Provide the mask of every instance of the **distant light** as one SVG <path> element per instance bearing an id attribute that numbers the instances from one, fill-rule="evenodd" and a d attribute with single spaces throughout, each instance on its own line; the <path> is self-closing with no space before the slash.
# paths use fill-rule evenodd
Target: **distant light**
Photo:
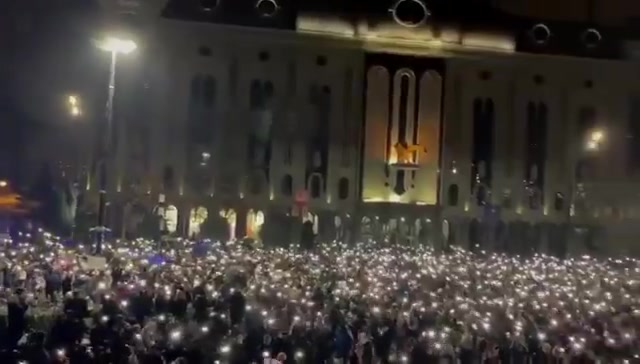
<path id="1" fill-rule="evenodd" d="M 78 100 L 77 96 L 73 95 L 71 95 L 68 97 L 68 101 L 71 106 L 77 106 L 78 104 Z"/>
<path id="2" fill-rule="evenodd" d="M 4 180 L 0 180 L 0 187 L 2 187 L 3 188 L 8 186 L 8 182 Z"/>
<path id="3" fill-rule="evenodd" d="M 81 113 L 80 109 L 76 106 L 72 106 L 70 112 L 72 116 L 79 116 Z"/>
<path id="4" fill-rule="evenodd" d="M 601 130 L 596 130 L 591 133 L 591 140 L 595 142 L 601 142 L 604 138 L 604 132 Z"/>
<path id="5" fill-rule="evenodd" d="M 586 141 L 585 149 L 589 151 L 598 151 L 602 145 L 606 136 L 604 131 L 601 129 L 595 129 L 590 132 Z"/>
<path id="6" fill-rule="evenodd" d="M 112 37 L 108 37 L 102 41 L 98 45 L 98 47 L 103 50 L 116 53 L 127 54 L 132 52 L 137 49 L 137 45 L 134 41 L 127 39 L 123 39 Z"/>

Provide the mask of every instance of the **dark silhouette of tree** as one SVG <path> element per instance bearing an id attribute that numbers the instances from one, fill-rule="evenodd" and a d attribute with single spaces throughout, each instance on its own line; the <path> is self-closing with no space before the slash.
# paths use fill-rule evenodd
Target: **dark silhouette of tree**
<path id="1" fill-rule="evenodd" d="M 33 215 L 35 219 L 41 223 L 47 230 L 57 233 L 60 229 L 58 211 L 58 198 L 56 190 L 55 181 L 49 164 L 45 163 L 41 168 L 33 184 L 27 194 L 28 198 L 35 201 L 39 204 Z"/>

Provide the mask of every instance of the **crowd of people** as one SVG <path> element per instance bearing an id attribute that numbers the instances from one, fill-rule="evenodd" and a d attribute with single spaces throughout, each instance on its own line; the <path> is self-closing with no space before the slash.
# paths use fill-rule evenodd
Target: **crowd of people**
<path id="1" fill-rule="evenodd" d="M 52 240 L 43 245 L 9 244 L 0 255 L 0 279 L 5 309 L 0 363 L 300 363 L 464 363 L 640 363 L 640 261 L 631 258 L 602 260 L 589 257 L 562 260 L 546 255 L 523 257 L 484 252 L 470 252 L 456 247 L 442 253 L 423 246 L 392 246 L 372 241 L 351 245 L 334 242 L 319 245 L 311 251 L 289 248 L 264 249 L 239 241 L 225 243 L 183 241 L 159 247 L 153 241 L 135 240 L 106 246 L 105 258 L 87 257 L 84 246 L 66 246 Z"/>

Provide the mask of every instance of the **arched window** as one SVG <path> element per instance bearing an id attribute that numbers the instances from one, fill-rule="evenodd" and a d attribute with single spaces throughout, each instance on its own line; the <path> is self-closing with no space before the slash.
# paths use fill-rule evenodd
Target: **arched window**
<path id="1" fill-rule="evenodd" d="M 169 205 L 166 209 L 164 216 L 165 230 L 170 233 L 173 233 L 177 231 L 178 223 L 179 223 L 178 216 L 178 209 L 173 205 Z"/>
<path id="2" fill-rule="evenodd" d="M 451 206 L 457 206 L 458 202 L 459 190 L 457 184 L 453 184 L 449 186 L 448 191 L 448 205 Z"/>
<path id="3" fill-rule="evenodd" d="M 310 194 L 312 198 L 319 198 L 321 195 L 322 188 L 322 184 L 321 177 L 318 175 L 312 175 L 310 178 Z"/>
<path id="4" fill-rule="evenodd" d="M 344 177 L 339 180 L 338 187 L 338 196 L 340 200 L 345 200 L 348 198 L 349 194 L 349 180 Z"/>
<path id="5" fill-rule="evenodd" d="M 293 187 L 293 183 L 292 176 L 287 174 L 282 178 L 281 187 L 281 192 L 283 196 L 287 196 L 288 197 L 292 196 Z"/>
<path id="6" fill-rule="evenodd" d="M 557 192 L 555 196 L 554 203 L 554 209 L 557 211 L 562 211 L 564 208 L 564 196 L 562 193 L 558 192 Z"/>

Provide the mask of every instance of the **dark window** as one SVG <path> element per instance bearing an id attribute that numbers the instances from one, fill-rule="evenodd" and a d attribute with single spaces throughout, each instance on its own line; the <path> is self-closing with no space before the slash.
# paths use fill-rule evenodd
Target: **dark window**
<path id="1" fill-rule="evenodd" d="M 198 48 L 198 55 L 206 57 L 211 56 L 212 52 L 210 48 L 205 46 L 202 46 Z"/>
<path id="2" fill-rule="evenodd" d="M 261 111 L 267 109 L 269 106 L 269 100 L 273 97 L 274 93 L 274 84 L 270 81 L 262 81 L 257 79 L 253 79 L 251 83 L 250 88 L 250 109 L 254 111 L 260 110 Z"/>
<path id="3" fill-rule="evenodd" d="M 539 103 L 529 102 L 527 109 L 526 144 L 525 148 L 525 166 L 524 177 L 530 187 L 536 187 L 539 192 L 544 191 L 544 187 L 547 141 L 547 123 L 548 115 L 546 103 Z"/>
<path id="4" fill-rule="evenodd" d="M 318 56 L 316 59 L 316 64 L 319 66 L 325 66 L 327 63 L 327 58 L 324 56 Z"/>
<path id="5" fill-rule="evenodd" d="M 262 81 L 255 79 L 251 81 L 250 90 L 250 110 L 257 110 L 261 108 L 263 96 L 262 93 Z"/>
<path id="6" fill-rule="evenodd" d="M 268 52 L 264 51 L 261 51 L 258 56 L 260 61 L 262 61 L 264 62 L 269 60 L 270 56 Z"/>
<path id="7" fill-rule="evenodd" d="M 209 108 L 213 106 L 215 102 L 216 92 L 216 83 L 215 79 L 211 76 L 204 77 L 202 92 L 202 100 L 203 106 Z"/>
<path id="8" fill-rule="evenodd" d="M 451 206 L 457 206 L 458 202 L 459 190 L 457 184 L 453 184 L 449 186 L 448 191 L 448 205 Z"/>
<path id="9" fill-rule="evenodd" d="M 485 99 L 479 98 L 475 98 L 473 106 L 473 137 L 472 160 L 472 168 L 470 188 L 472 192 L 477 184 L 481 183 L 490 188 L 492 180 L 494 125 L 494 105 L 493 100 L 489 98 Z"/>
<path id="10" fill-rule="evenodd" d="M 283 178 L 281 184 L 281 191 L 282 195 L 287 196 L 287 197 L 292 196 L 293 190 L 293 183 L 292 176 L 287 174 Z"/>
<path id="11" fill-rule="evenodd" d="M 190 96 L 190 103 L 193 104 L 199 104 L 201 101 L 203 86 L 203 78 L 200 76 L 194 76 L 192 79 L 191 83 Z"/>
<path id="12" fill-rule="evenodd" d="M 538 85 L 542 85 L 544 82 L 544 77 L 540 75 L 535 75 L 533 79 L 535 84 Z"/>
<path id="13" fill-rule="evenodd" d="M 170 191 L 174 189 L 175 187 L 175 182 L 174 171 L 173 167 L 169 166 L 165 166 L 163 173 L 163 183 L 165 191 Z"/>
<path id="14" fill-rule="evenodd" d="M 340 200 L 345 200 L 348 198 L 349 194 L 349 180 L 344 177 L 339 180 L 338 189 L 338 196 Z"/>
<path id="15" fill-rule="evenodd" d="M 262 191 L 262 184 L 263 179 L 262 178 L 259 174 L 256 174 L 251 178 L 250 183 L 250 190 L 252 194 L 256 195 L 261 193 Z"/>
<path id="16" fill-rule="evenodd" d="M 564 196 L 563 194 L 558 192 L 559 193 L 556 193 L 554 201 L 554 207 L 556 211 L 562 211 L 564 208 Z"/>
<path id="17" fill-rule="evenodd" d="M 321 194 L 321 188 L 322 190 L 321 182 L 321 178 L 318 176 L 313 176 L 311 177 L 310 186 L 310 194 L 312 198 L 319 198 Z"/>

